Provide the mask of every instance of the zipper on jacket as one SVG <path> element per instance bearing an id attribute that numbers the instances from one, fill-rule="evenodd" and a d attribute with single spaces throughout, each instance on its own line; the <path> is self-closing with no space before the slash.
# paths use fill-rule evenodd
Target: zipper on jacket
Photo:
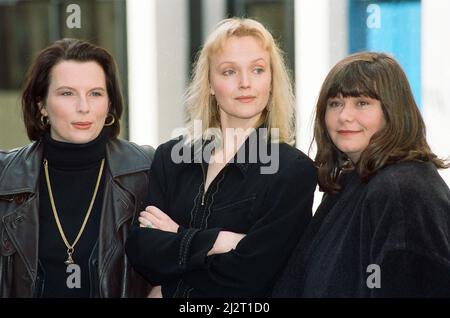
<path id="1" fill-rule="evenodd" d="M 201 206 L 204 206 L 205 202 L 205 197 L 210 188 L 216 183 L 219 178 L 220 177 L 221 177 L 224 172 L 225 174 L 225 169 L 228 167 L 229 163 L 227 163 L 215 177 L 211 182 L 208 188 L 208 190 L 207 191 L 205 187 L 206 185 L 206 179 L 203 163 L 201 164 L 203 176 L 203 191 L 202 195 Z"/>

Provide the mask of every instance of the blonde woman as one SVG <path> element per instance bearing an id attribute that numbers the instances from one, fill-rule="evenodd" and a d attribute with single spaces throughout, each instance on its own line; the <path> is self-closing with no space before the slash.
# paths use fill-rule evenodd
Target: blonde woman
<path id="1" fill-rule="evenodd" d="M 221 21 L 203 46 L 195 67 L 193 79 L 187 93 L 188 135 L 159 145 L 151 170 L 148 206 L 139 218 L 140 226 L 134 230 L 127 243 L 126 249 L 133 266 L 155 286 L 150 297 L 261 297 L 269 295 L 277 276 L 311 218 L 313 195 L 316 185 L 316 171 L 311 160 L 293 146 L 294 102 L 291 83 L 281 52 L 270 33 L 259 22 L 249 19 L 232 18 Z"/>

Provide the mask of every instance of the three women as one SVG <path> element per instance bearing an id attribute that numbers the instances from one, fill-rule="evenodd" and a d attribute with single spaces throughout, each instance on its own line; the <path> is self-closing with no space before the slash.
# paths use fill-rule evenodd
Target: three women
<path id="1" fill-rule="evenodd" d="M 0 153 L 0 200 L 1 226 L 0 289 L 2 297 L 92 297 L 145 296 L 147 284 L 130 266 L 122 248 L 136 213 L 149 205 L 139 216 L 140 227 L 134 230 L 127 242 L 127 252 L 136 269 L 153 285 L 152 297 L 213 297 L 268 296 L 287 260 L 292 257 L 272 294 L 277 297 L 339 297 L 450 296 L 450 191 L 435 169 L 449 167 L 431 152 L 425 138 L 425 128 L 405 75 L 396 61 L 384 54 L 360 53 L 345 58 L 332 69 L 323 84 L 317 105 L 315 133 L 319 185 L 326 194 L 310 225 L 312 199 L 316 183 L 316 170 L 306 155 L 293 148 L 293 99 L 291 85 L 281 54 L 271 35 L 261 24 L 249 19 L 228 19 L 221 22 L 205 43 L 198 60 L 187 96 L 188 134 L 159 146 L 150 171 L 151 151 L 117 139 L 122 108 L 121 94 L 112 57 L 104 50 L 81 41 L 63 39 L 41 52 L 30 71 L 23 95 L 23 113 L 28 134 L 33 143 L 17 150 Z M 76 263 L 81 274 L 79 281 L 69 282 L 68 271 Z M 304 235 L 293 254 L 295 244 Z"/>

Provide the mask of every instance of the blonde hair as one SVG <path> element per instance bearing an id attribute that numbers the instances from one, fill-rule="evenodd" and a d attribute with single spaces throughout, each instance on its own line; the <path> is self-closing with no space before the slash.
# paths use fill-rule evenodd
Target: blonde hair
<path id="1" fill-rule="evenodd" d="M 210 84 L 209 77 L 211 56 L 221 50 L 228 39 L 233 36 L 238 37 L 251 36 L 260 40 L 263 48 L 269 53 L 271 62 L 272 82 L 271 96 L 261 119 L 260 123 L 264 123 L 269 132 L 274 128 L 279 128 L 279 141 L 292 145 L 294 141 L 294 126 L 295 120 L 294 116 L 295 104 L 290 75 L 285 63 L 283 53 L 276 43 L 270 32 L 260 23 L 252 19 L 230 18 L 218 23 L 214 31 L 209 35 L 202 48 L 195 64 L 191 82 L 186 92 L 184 104 L 186 112 L 187 124 L 190 136 L 194 136 L 194 121 L 200 120 L 202 124 L 202 137 L 208 128 L 220 128 L 220 122 L 217 109 L 217 103 L 214 96 L 210 94 Z"/>

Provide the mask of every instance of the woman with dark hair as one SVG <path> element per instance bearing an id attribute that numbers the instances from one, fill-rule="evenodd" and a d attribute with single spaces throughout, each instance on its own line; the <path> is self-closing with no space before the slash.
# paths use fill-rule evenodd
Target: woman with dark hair
<path id="1" fill-rule="evenodd" d="M 153 151 L 150 147 L 141 147 L 118 138 L 123 101 L 114 59 L 106 50 L 83 41 L 72 39 L 64 39 L 54 43 L 40 52 L 29 70 L 22 95 L 22 112 L 28 136 L 33 142 L 27 146 L 7 152 L 0 152 L 0 276 L 0 297 L 145 297 L 149 286 L 131 267 L 125 255 L 123 246 L 132 222 L 143 208 L 143 203 L 148 191 L 148 177 Z"/>
<path id="2" fill-rule="evenodd" d="M 314 134 L 317 145 L 317 154 L 315 160 L 319 170 L 319 184 L 325 196 L 273 293 L 274 297 L 450 297 L 450 190 L 438 173 L 436 168 L 448 168 L 447 164 L 433 153 L 427 143 L 425 135 L 425 126 L 415 102 L 405 74 L 395 60 L 385 54 L 367 52 L 351 55 L 340 62 L 331 70 L 323 84 L 317 104 Z"/>

